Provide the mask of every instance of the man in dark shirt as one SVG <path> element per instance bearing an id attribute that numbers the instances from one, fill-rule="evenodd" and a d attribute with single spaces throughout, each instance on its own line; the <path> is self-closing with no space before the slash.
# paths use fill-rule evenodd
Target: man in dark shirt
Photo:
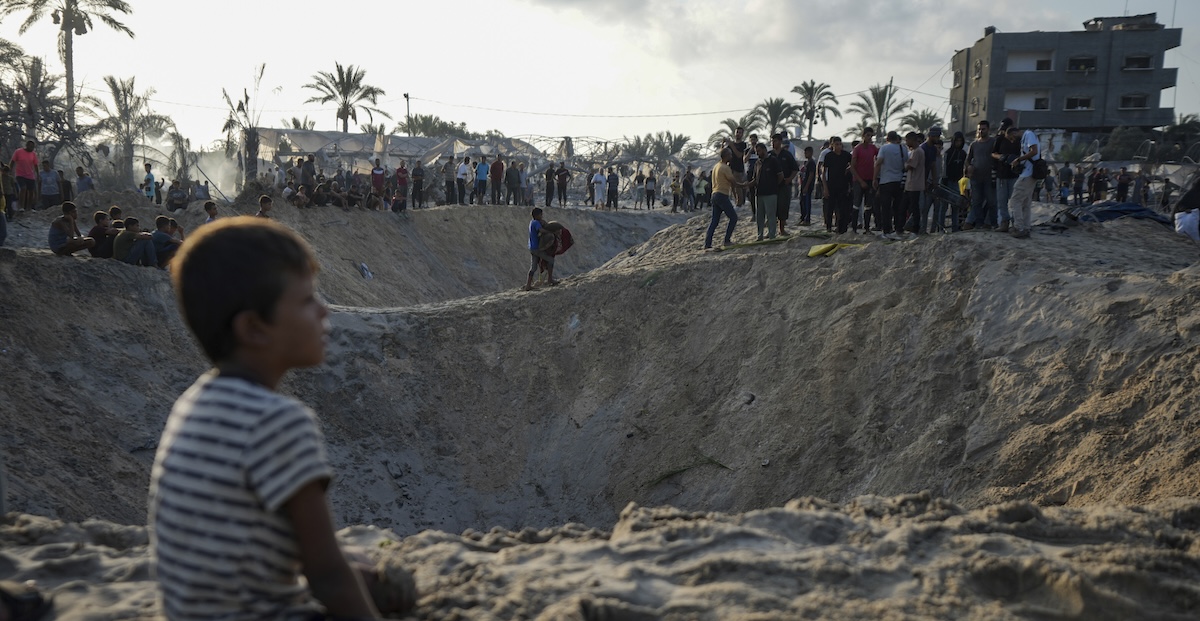
<path id="1" fill-rule="evenodd" d="M 608 167 L 607 184 L 607 199 L 606 206 L 616 210 L 618 207 L 618 191 L 619 177 L 612 166 Z"/>
<path id="2" fill-rule="evenodd" d="M 845 234 L 855 220 L 850 193 L 851 183 L 851 173 L 849 169 L 851 162 L 851 153 L 844 150 L 841 136 L 834 136 L 830 141 L 831 152 L 827 153 L 822 163 L 826 174 L 822 182 L 824 194 L 823 205 L 827 229 L 831 231 L 831 215 L 836 224 L 838 234 Z"/>
<path id="3" fill-rule="evenodd" d="M 560 162 L 560 166 L 555 173 L 555 177 L 558 193 L 558 202 L 560 207 L 565 207 L 567 199 L 567 188 L 572 176 L 566 168 L 564 162 Z"/>
<path id="4" fill-rule="evenodd" d="M 1011 224 L 1011 217 L 1008 206 L 1018 175 L 1018 171 L 1013 171 L 1012 162 L 1021 155 L 1019 142 L 1015 143 L 1003 137 L 1013 122 L 1006 117 L 1001 123 L 993 148 L 994 168 L 996 172 L 996 202 L 998 214 L 998 232 L 1008 232 Z"/>
<path id="5" fill-rule="evenodd" d="M 779 191 L 784 175 L 779 159 L 767 150 L 764 143 L 757 143 L 756 148 L 757 159 L 755 179 L 757 207 L 755 213 L 758 234 L 757 239 L 762 242 L 764 227 L 768 232 L 767 238 L 774 239 L 777 234 L 776 226 L 777 222 L 777 204 Z"/>
<path id="6" fill-rule="evenodd" d="M 817 164 L 813 157 L 813 148 L 809 146 L 804 148 L 804 161 L 801 171 L 800 193 L 801 225 L 807 226 L 811 225 L 812 199 L 816 180 Z"/>
<path id="7" fill-rule="evenodd" d="M 730 163 L 731 171 L 737 176 L 739 181 L 746 182 L 744 159 L 747 149 L 747 144 L 744 138 L 744 128 L 737 127 L 732 141 L 727 139 L 722 145 L 731 149 L 733 153 L 733 157 Z M 734 190 L 736 197 L 736 206 L 741 208 L 745 199 L 745 189 L 735 186 Z"/>
<path id="8" fill-rule="evenodd" d="M 545 207 L 550 208 L 555 192 L 555 182 L 556 170 L 552 163 L 550 164 L 545 173 Z"/>
<path id="9" fill-rule="evenodd" d="M 414 209 L 418 209 L 423 207 L 424 199 L 423 187 L 425 171 L 419 158 L 415 163 L 414 167 L 411 172 L 410 177 L 412 184 L 412 200 Z"/>
<path id="10" fill-rule="evenodd" d="M 993 179 L 994 161 L 991 156 L 995 143 L 995 138 L 990 136 L 990 124 L 986 119 L 978 122 L 976 138 L 968 148 L 966 173 L 970 180 L 971 207 L 963 229 L 968 230 L 995 222 L 996 201 L 996 191 Z"/>
<path id="11" fill-rule="evenodd" d="M 94 215 L 95 226 L 89 232 L 87 236 L 96 240 L 96 244 L 88 250 L 94 258 L 112 258 L 114 250 L 114 240 L 121 230 L 111 226 L 112 220 L 108 213 L 98 210 Z"/>
<path id="12" fill-rule="evenodd" d="M 779 227 L 779 235 L 787 236 L 786 223 L 789 218 L 790 213 L 791 191 L 794 180 L 799 170 L 799 166 L 791 152 L 783 146 L 783 133 L 777 133 L 772 136 L 772 144 L 771 153 L 776 158 L 780 165 L 783 177 L 777 193 L 776 217 Z"/>

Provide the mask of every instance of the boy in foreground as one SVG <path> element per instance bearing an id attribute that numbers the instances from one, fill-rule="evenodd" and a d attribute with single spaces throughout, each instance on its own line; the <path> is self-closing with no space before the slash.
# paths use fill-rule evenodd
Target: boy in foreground
<path id="1" fill-rule="evenodd" d="M 172 278 L 184 319 L 214 366 L 178 399 L 167 422 L 152 470 L 149 518 L 152 554 L 166 618 L 173 620 L 204 619 L 373 618 L 384 612 L 404 612 L 413 602 L 411 583 L 386 585 L 372 575 L 380 607 L 373 603 L 363 576 L 350 565 L 337 544 L 326 489 L 332 476 L 315 413 L 304 405 L 275 391 L 288 370 L 319 365 L 324 357 L 329 311 L 315 292 L 314 279 L 318 266 L 308 245 L 290 229 L 259 217 L 225 218 L 201 228 L 179 249 Z M 386 591 L 406 595 L 388 601 Z M 308 586 L 298 580 L 302 571 Z"/>

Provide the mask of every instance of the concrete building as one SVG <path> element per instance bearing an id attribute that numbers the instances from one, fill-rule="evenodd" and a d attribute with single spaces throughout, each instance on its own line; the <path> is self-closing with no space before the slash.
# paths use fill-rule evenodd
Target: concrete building
<path id="1" fill-rule="evenodd" d="M 1177 69 L 1164 67 L 1165 51 L 1180 46 L 1182 29 L 1165 27 L 1151 14 L 1125 17 L 1098 17 L 1085 22 L 1083 31 L 1003 33 L 990 26 L 972 47 L 957 51 L 952 59 L 951 128 L 971 135 L 978 121 L 988 119 L 994 127 L 1007 115 L 1022 128 L 1059 129 L 1078 134 L 1107 133 L 1118 126 L 1150 128 L 1174 122 L 1174 109 L 1161 107 L 1161 90 L 1176 87 Z"/>

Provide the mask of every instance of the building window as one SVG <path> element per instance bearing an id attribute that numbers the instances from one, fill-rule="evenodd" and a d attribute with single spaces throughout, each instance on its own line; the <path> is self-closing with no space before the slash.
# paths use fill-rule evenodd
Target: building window
<path id="1" fill-rule="evenodd" d="M 1067 70 L 1070 71 L 1083 71 L 1081 72 L 1095 71 L 1097 67 L 1097 59 L 1093 56 L 1081 56 L 1069 58 Z"/>
<path id="2" fill-rule="evenodd" d="M 958 104 L 952 104 L 950 109 L 951 115 L 951 122 L 958 121 L 960 116 L 960 109 Z"/>
<path id="3" fill-rule="evenodd" d="M 1121 95 L 1119 108 L 1124 109 L 1144 109 L 1148 108 L 1148 95 L 1136 93 L 1134 94 Z"/>
<path id="4" fill-rule="evenodd" d="M 1153 68 L 1152 58 L 1148 55 L 1134 55 L 1130 56 L 1127 56 L 1123 67 L 1124 70 L 1148 70 Z"/>
<path id="5" fill-rule="evenodd" d="M 1050 59 L 1040 59 L 1036 61 L 1036 71 L 1052 71 L 1052 63 Z"/>
<path id="6" fill-rule="evenodd" d="M 961 87 L 962 83 L 962 76 L 963 74 L 961 69 L 956 68 L 953 72 L 953 88 Z"/>
<path id="7" fill-rule="evenodd" d="M 1070 111 L 1073 110 L 1092 110 L 1092 96 L 1074 96 L 1072 97 L 1067 97 L 1065 101 L 1064 110 Z"/>
<path id="8" fill-rule="evenodd" d="M 983 74 L 983 66 L 982 59 L 976 59 L 973 66 L 973 79 L 977 81 L 981 79 Z"/>
<path id="9" fill-rule="evenodd" d="M 1035 110 L 1049 110 L 1050 106 L 1049 97 L 1040 97 L 1034 99 L 1033 108 Z"/>
<path id="10" fill-rule="evenodd" d="M 977 97 L 973 97 L 970 102 L 970 108 L 969 108 L 971 116 L 978 116 L 980 112 L 980 99 Z"/>

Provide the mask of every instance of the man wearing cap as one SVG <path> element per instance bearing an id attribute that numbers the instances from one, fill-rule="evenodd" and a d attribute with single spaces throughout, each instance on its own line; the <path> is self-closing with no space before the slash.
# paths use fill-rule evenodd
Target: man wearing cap
<path id="1" fill-rule="evenodd" d="M 860 221 L 865 234 L 870 231 L 871 213 L 875 214 L 875 223 L 877 229 L 881 228 L 880 217 L 876 207 L 876 188 L 874 176 L 875 164 L 879 149 L 873 143 L 874 129 L 868 126 L 862 133 L 862 141 L 852 149 L 851 164 L 851 170 L 853 181 L 851 188 L 853 205 L 857 212 L 853 229 L 857 232 Z"/>

